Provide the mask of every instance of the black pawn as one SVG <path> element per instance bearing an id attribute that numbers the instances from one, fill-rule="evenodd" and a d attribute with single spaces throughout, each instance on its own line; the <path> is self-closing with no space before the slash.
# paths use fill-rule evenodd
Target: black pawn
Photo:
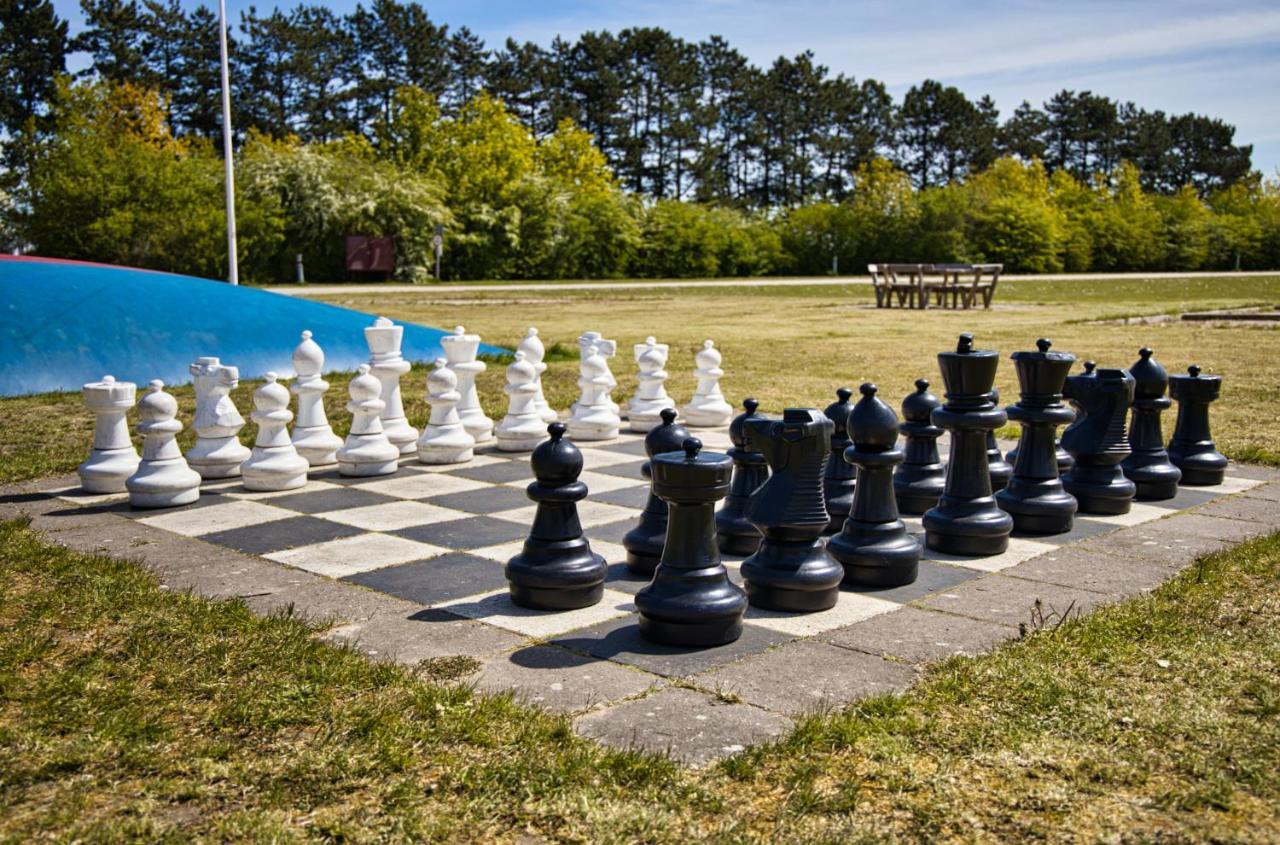
<path id="1" fill-rule="evenodd" d="M 755 552 L 761 540 L 760 532 L 746 516 L 750 498 L 768 480 L 769 470 L 763 455 L 751 446 L 746 436 L 745 421 L 755 417 L 758 406 L 756 399 L 748 398 L 742 403 L 745 411 L 734 418 L 729 427 L 729 435 L 734 445 L 727 453 L 734 463 L 731 487 L 724 504 L 716 516 L 717 541 L 722 554 L 745 557 Z"/>
<path id="2" fill-rule="evenodd" d="M 1000 491 L 1008 484 L 1013 472 L 1013 467 L 1005 458 L 999 447 L 994 431 L 988 431 L 986 438 L 989 471 L 993 491 Z M 992 389 L 992 402 L 998 405 L 1000 400 L 999 390 Z"/>
<path id="3" fill-rule="evenodd" d="M 531 531 L 520 553 L 507 562 L 505 572 L 513 602 L 523 607 L 545 610 L 570 610 L 594 605 L 601 600 L 608 565 L 601 556 L 592 552 L 579 522 L 576 503 L 586 497 L 589 489 L 578 479 L 584 465 L 581 453 L 573 443 L 563 438 L 567 426 L 556 421 L 548 426 L 549 439 L 539 444 L 531 454 L 531 464 L 536 480 L 527 486 L 527 495 L 538 504 Z"/>
<path id="4" fill-rule="evenodd" d="M 1153 350 L 1145 347 L 1139 351 L 1140 359 L 1128 370 L 1136 382 L 1129 433 L 1130 454 L 1121 464 L 1124 475 L 1136 484 L 1135 498 L 1142 500 L 1167 500 L 1175 497 L 1182 473 L 1170 460 L 1164 444 L 1160 415 L 1173 404 L 1165 394 L 1170 380 L 1163 367 L 1152 358 Z"/>
<path id="5" fill-rule="evenodd" d="M 922 548 L 918 541 L 909 535 L 898 513 L 893 484 L 894 467 L 903 461 L 904 452 L 897 448 L 898 420 L 893 410 L 876 396 L 877 387 L 867 382 L 860 389 L 863 398 L 853 407 L 848 420 L 848 433 L 852 443 L 840 459 L 858 467 L 858 482 L 850 514 L 839 533 L 828 541 L 827 550 L 844 567 L 844 584 L 873 587 L 895 587 L 916 581 Z"/>
<path id="6" fill-rule="evenodd" d="M 758 551 L 742 563 L 741 572 L 752 605 L 772 610 L 806 612 L 830 609 L 836 602 L 844 569 L 826 553 L 821 536 L 829 521 L 822 489 L 824 465 L 828 458 L 833 423 L 820 410 L 787 408 L 781 420 L 751 418 L 744 423 L 751 444 L 765 455 L 772 475 L 749 503 L 749 517 L 763 535 Z"/>
<path id="7" fill-rule="evenodd" d="M 1209 419 L 1209 404 L 1219 397 L 1221 389 L 1221 376 L 1202 375 L 1199 366 L 1193 365 L 1188 368 L 1188 375 L 1176 375 L 1170 378 L 1170 396 L 1179 403 L 1174 432 L 1168 447 L 1169 458 L 1181 471 L 1183 485 L 1216 485 L 1223 483 L 1228 462 L 1227 458 L 1218 452 L 1212 438 Z"/>
<path id="8" fill-rule="evenodd" d="M 1043 338 L 1037 341 L 1037 352 L 1016 352 L 1012 354 L 1020 385 L 1020 401 L 1007 409 L 1008 418 L 1021 424 L 1020 449 L 1009 486 L 996 494 L 997 503 L 1013 517 L 1015 529 L 1022 532 L 1040 534 L 1057 534 L 1070 532 L 1078 503 L 1066 492 L 1060 479 L 1055 444 L 1056 428 L 1073 421 L 1075 413 L 1061 402 L 1064 382 L 1076 358 L 1069 353 L 1050 352 L 1051 342 Z"/>
<path id="9" fill-rule="evenodd" d="M 852 406 L 849 401 L 853 392 L 844 386 L 837 390 L 838 401 L 828 406 L 824 413 L 834 423 L 834 430 L 830 440 L 830 455 L 824 474 L 824 499 L 830 520 L 824 533 L 831 534 L 840 531 L 851 511 L 856 483 L 856 468 L 842 458 L 846 449 L 851 445 L 847 432 L 848 420 Z"/>
<path id="10" fill-rule="evenodd" d="M 742 589 L 731 582 L 721 560 L 715 537 L 714 504 L 728 493 L 733 461 L 725 454 L 700 452 L 701 442 L 695 438 L 685 439 L 682 452 L 658 454 L 652 459 L 653 491 L 669 505 L 668 532 L 660 563 L 651 582 L 637 593 L 635 601 L 640 612 L 639 630 L 646 639 L 668 645 L 684 647 L 714 646 L 732 642 L 740 636 L 747 599 Z"/>
<path id="11" fill-rule="evenodd" d="M 930 383 L 927 379 L 918 379 L 915 383 L 916 391 L 908 395 L 902 402 L 903 421 L 898 428 L 905 438 L 904 460 L 895 468 L 893 481 L 897 505 L 900 512 L 911 514 L 922 514 L 936 505 L 944 489 L 946 470 L 938 452 L 937 441 L 944 430 L 932 424 L 930 417 L 933 410 L 941 405 L 940 400 L 928 390 Z"/>
<path id="12" fill-rule="evenodd" d="M 1066 450 L 1061 445 L 1060 440 L 1055 439 L 1055 452 L 1058 470 L 1059 475 L 1064 475 L 1074 464 L 1074 460 Z M 1016 467 L 1017 458 L 1019 451 L 1019 447 L 1015 446 L 1005 456 L 1007 462 L 1011 465 Z"/>
<path id="13" fill-rule="evenodd" d="M 1129 454 L 1126 420 L 1134 393 L 1134 379 L 1126 370 L 1102 368 L 1066 378 L 1064 394 L 1077 408 L 1077 418 L 1062 434 L 1062 444 L 1075 457 L 1075 466 L 1061 479 L 1066 491 L 1076 498 L 1081 513 L 1114 515 L 1128 513 L 1137 488 L 1125 477 L 1119 465 Z"/>
<path id="14" fill-rule="evenodd" d="M 960 334 L 956 351 L 939 353 L 938 360 L 946 388 L 946 404 L 931 413 L 932 423 L 950 431 L 951 448 L 944 491 L 937 505 L 925 513 L 922 521 L 926 531 L 926 544 L 930 549 L 949 554 L 975 556 L 997 555 L 1006 551 L 1013 519 L 998 507 L 992 494 L 987 447 L 987 434 L 1006 423 L 1008 415 L 993 402 L 992 388 L 999 358 L 995 350 L 974 350 L 972 334 Z"/>
<path id="15" fill-rule="evenodd" d="M 649 495 L 637 525 L 624 536 L 622 543 L 627 552 L 626 564 L 631 571 L 644 576 L 652 575 L 662 554 L 667 528 L 668 512 L 667 505 L 653 491 L 651 483 Z M 648 431 L 644 441 L 646 453 L 649 459 L 643 464 L 641 472 L 644 477 L 651 478 L 651 460 L 655 455 L 681 450 L 683 442 L 691 435 L 684 426 L 675 424 L 677 413 L 673 408 L 661 410 L 661 424 Z"/>

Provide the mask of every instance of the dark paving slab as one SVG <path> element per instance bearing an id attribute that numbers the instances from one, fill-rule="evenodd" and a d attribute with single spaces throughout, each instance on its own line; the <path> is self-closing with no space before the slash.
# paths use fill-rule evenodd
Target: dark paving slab
<path id="1" fill-rule="evenodd" d="M 652 576 L 637 575 L 629 569 L 624 561 L 617 562 L 610 562 L 606 579 L 606 587 L 633 595 L 651 582 Z"/>
<path id="2" fill-rule="evenodd" d="M 508 487 L 494 487 L 427 497 L 421 500 L 439 506 L 474 514 L 489 514 L 522 507 L 532 504 L 524 490 Z"/>
<path id="3" fill-rule="evenodd" d="M 817 638 L 834 645 L 913 664 L 921 664 L 959 654 L 979 654 L 1017 635 L 1017 631 L 1011 627 L 913 607 L 906 607 L 898 611 L 877 616 L 824 635 Z"/>
<path id="4" fill-rule="evenodd" d="M 721 702 L 704 693 L 682 688 L 666 688 L 652 695 L 580 717 L 574 722 L 580 733 L 614 747 L 633 748 L 654 753 L 665 753 L 686 764 L 700 766 L 742 750 L 748 745 L 779 736 L 792 726 L 791 720 L 749 705 Z"/>
<path id="5" fill-rule="evenodd" d="M 589 499 L 631 508 L 643 509 L 648 501 L 649 489 L 647 485 L 640 485 L 635 487 L 624 488 L 603 493 L 589 493 Z"/>
<path id="6" fill-rule="evenodd" d="M 308 514 L 314 514 L 359 508 L 399 501 L 395 497 L 357 488 L 344 488 L 342 489 L 323 489 L 311 491 L 303 490 L 296 493 L 274 496 L 260 502 Z"/>
<path id="7" fill-rule="evenodd" d="M 1280 502 L 1280 483 L 1271 483 L 1251 488 L 1240 495 L 1249 498 L 1261 499 L 1273 502 Z"/>
<path id="8" fill-rule="evenodd" d="M 1049 623 L 1070 616 L 1082 615 L 1099 605 L 1114 600 L 1113 596 L 1069 587 L 1008 577 L 998 574 L 989 574 L 921 601 L 920 606 L 1003 625 L 1014 626 L 1024 623 L 1034 628 L 1038 618 Z"/>
<path id="9" fill-rule="evenodd" d="M 310 516 L 299 516 L 286 519 L 202 535 L 201 539 L 206 542 L 234 549 L 247 554 L 260 555 L 366 533 L 362 529 Z"/>
<path id="10" fill-rule="evenodd" d="M 1258 523 L 1280 529 L 1280 503 L 1269 501 L 1265 499 L 1240 495 L 1236 495 L 1217 499 L 1192 510 L 1190 514 L 1240 520 Z"/>
<path id="11" fill-rule="evenodd" d="M 524 461 L 506 461 L 486 464 L 481 466 L 450 470 L 447 474 L 470 479 L 498 484 L 515 481 L 530 481 L 534 480 L 532 471 L 526 456 Z"/>
<path id="12" fill-rule="evenodd" d="M 464 553 L 458 552 L 436 557 L 382 568 L 349 576 L 341 580 L 422 605 L 431 605 L 507 587 L 503 564 Z"/>
<path id="13" fill-rule="evenodd" d="M 624 519 L 600 525 L 596 525 L 585 529 L 584 532 L 589 539 L 609 542 L 621 545 L 624 537 L 638 522 L 634 519 Z"/>
<path id="14" fill-rule="evenodd" d="M 513 652 L 495 657 L 486 662 L 474 681 L 476 688 L 491 692 L 512 691 L 521 701 L 555 712 L 578 713 L 639 695 L 663 682 L 651 674 L 592 657 L 579 655 L 557 647 L 536 645 L 517 649 Z"/>
<path id="15" fill-rule="evenodd" d="M 770 647 L 788 640 L 789 636 L 752 625 L 744 625 L 743 635 L 737 641 L 720 647 L 703 649 L 681 649 L 649 642 L 640 635 L 635 614 L 591 626 L 554 639 L 553 643 L 576 651 L 630 665 L 667 677 L 686 677 L 698 674 L 753 654 L 762 653 Z"/>
<path id="16" fill-rule="evenodd" d="M 642 459 L 641 459 L 599 468 L 591 471 L 602 474 L 620 477 L 634 480 L 643 478 L 641 468 L 646 461 Z M 640 453 L 643 454 L 643 448 Z"/>
<path id="17" fill-rule="evenodd" d="M 1136 557 L 1179 567 L 1185 566 L 1199 556 L 1220 550 L 1231 544 L 1243 541 L 1267 532 L 1269 527 L 1261 524 L 1189 513 L 1180 513 L 1170 517 L 1119 531 L 1107 536 L 1104 543 L 1099 546 L 1114 554 Z"/>
<path id="18" fill-rule="evenodd" d="M 841 705 L 870 695 L 903 690 L 915 679 L 915 672 L 911 667 L 886 660 L 881 657 L 820 642 L 799 640 L 788 643 L 758 656 L 734 663 L 699 676 L 696 680 L 697 685 L 723 693 L 737 694 L 747 703 L 795 716 Z"/>
<path id="19" fill-rule="evenodd" d="M 386 532 L 400 537 L 453 549 L 472 549 L 501 544 L 524 539 L 530 529 L 515 522 L 486 516 L 427 524 Z"/>
<path id="20" fill-rule="evenodd" d="M 843 584 L 841 590 L 906 604 L 981 576 L 981 571 L 929 561 L 920 561 L 917 580 L 910 584 L 892 588 L 877 589 L 853 587 Z"/>

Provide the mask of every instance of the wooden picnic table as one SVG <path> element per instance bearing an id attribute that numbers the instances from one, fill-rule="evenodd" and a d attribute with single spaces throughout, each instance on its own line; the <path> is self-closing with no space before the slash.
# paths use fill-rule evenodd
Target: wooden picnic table
<path id="1" fill-rule="evenodd" d="M 893 307 L 895 302 L 902 308 L 926 309 L 932 306 L 970 309 L 979 302 L 989 310 L 1003 264 L 967 264 L 949 263 L 945 264 L 868 264 L 875 292 L 877 308 Z"/>

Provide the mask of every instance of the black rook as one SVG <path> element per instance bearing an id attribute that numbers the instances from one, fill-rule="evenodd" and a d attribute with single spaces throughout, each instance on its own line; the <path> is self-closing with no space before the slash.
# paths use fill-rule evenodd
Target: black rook
<path id="1" fill-rule="evenodd" d="M 987 435 L 1005 423 L 1008 417 L 993 401 L 992 389 L 999 358 L 995 350 L 974 350 L 972 334 L 960 334 L 956 351 L 939 353 L 938 360 L 946 388 L 946 404 L 931 413 L 932 423 L 949 431 L 951 446 L 944 491 L 937 506 L 925 513 L 922 521 L 926 531 L 926 545 L 931 549 L 950 554 L 978 556 L 998 555 L 1006 551 L 1013 519 L 998 507 L 993 496 L 988 462 Z"/>
<path id="2" fill-rule="evenodd" d="M 1223 483 L 1228 460 L 1217 451 L 1211 434 L 1209 418 L 1209 404 L 1220 396 L 1222 377 L 1213 375 L 1202 375 L 1199 366 L 1193 365 L 1188 368 L 1188 375 L 1174 375 L 1170 381 L 1170 394 L 1178 403 L 1178 411 L 1173 435 L 1168 448 L 1170 459 L 1181 471 L 1183 485 L 1214 485 Z"/>
<path id="3" fill-rule="evenodd" d="M 668 509 L 665 503 L 653 491 L 651 486 L 645 507 L 636 526 L 624 536 L 622 544 L 627 552 L 626 564 L 631 571 L 641 575 L 652 575 L 662 554 L 667 528 Z M 642 474 L 647 478 L 651 478 L 651 460 L 655 455 L 680 450 L 683 443 L 690 435 L 684 426 L 675 424 L 677 413 L 673 408 L 661 410 L 661 424 L 650 430 L 644 440 L 646 453 L 649 459 L 642 467 Z"/>
<path id="4" fill-rule="evenodd" d="M 1176 497 L 1181 471 L 1171 463 L 1162 435 L 1161 414 L 1173 404 L 1165 394 L 1170 380 L 1163 367 L 1152 358 L 1153 350 L 1145 347 L 1139 351 L 1140 359 L 1128 370 L 1136 382 L 1129 433 L 1130 454 L 1121 464 L 1124 475 L 1136 484 L 1135 498 L 1142 500 L 1166 500 Z"/>
<path id="5" fill-rule="evenodd" d="M 741 572 L 751 604 L 767 609 L 797 612 L 825 610 L 835 605 L 844 570 L 826 552 L 820 537 L 829 520 L 823 495 L 822 480 L 833 424 L 820 410 L 787 408 L 781 420 L 751 419 L 746 420 L 747 438 L 766 457 L 772 476 L 750 501 L 749 517 L 764 536 L 757 552 L 742 563 Z"/>
<path id="6" fill-rule="evenodd" d="M 635 601 L 640 612 L 639 627 L 641 634 L 652 641 L 680 647 L 706 647 L 728 643 L 740 637 L 747 599 L 742 590 L 730 581 L 718 550 L 714 528 L 714 504 L 728 493 L 733 461 L 725 454 L 700 452 L 701 444 L 695 437 L 684 441 L 682 452 L 655 455 L 652 461 L 653 489 L 668 505 L 668 532 L 662 557 L 652 582 L 637 593 Z"/>
<path id="7" fill-rule="evenodd" d="M 829 554 L 844 566 L 844 583 L 860 586 L 891 587 L 916 581 L 921 548 L 917 540 L 909 535 L 898 513 L 893 486 L 893 468 L 903 460 L 903 451 L 896 447 L 898 432 L 896 415 L 888 405 L 876 397 L 877 387 L 869 383 L 861 385 L 862 399 L 854 406 L 848 420 L 848 433 L 852 443 L 840 458 L 858 467 L 858 482 L 851 511 L 840 533 L 830 539 L 827 546 Z"/>
<path id="8" fill-rule="evenodd" d="M 1020 446 L 1010 484 L 996 495 L 997 503 L 1013 517 L 1015 529 L 1023 532 L 1045 534 L 1065 533 L 1071 530 L 1077 506 L 1075 499 L 1065 491 L 1060 477 L 1055 451 L 1055 434 L 1058 427 L 1072 421 L 1075 415 L 1061 400 L 1064 381 L 1075 359 L 1073 354 L 1050 351 L 1051 342 L 1043 338 L 1037 341 L 1037 352 L 1021 351 L 1012 354 L 1020 385 L 1020 401 L 1007 409 L 1008 418 L 1021 424 Z"/>
<path id="9" fill-rule="evenodd" d="M 563 438 L 567 426 L 556 421 L 547 427 L 550 438 L 537 446 L 530 457 L 536 480 L 527 486 L 527 494 L 537 505 L 533 526 L 521 552 L 507 562 L 505 570 L 513 603 L 525 607 L 548 610 L 566 610 L 590 606 L 601 600 L 607 569 L 605 560 L 591 550 L 578 519 L 576 503 L 587 496 L 587 486 L 578 479 L 584 465 L 581 453 L 573 443 Z"/>

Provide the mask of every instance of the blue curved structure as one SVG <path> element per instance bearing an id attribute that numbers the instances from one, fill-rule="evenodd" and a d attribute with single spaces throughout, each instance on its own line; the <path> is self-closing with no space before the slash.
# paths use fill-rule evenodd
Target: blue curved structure
<path id="1" fill-rule="evenodd" d="M 373 322 L 375 315 L 294 297 L 187 276 L 115 266 L 26 257 L 0 256 L 0 397 L 75 389 L 106 374 L 141 384 L 158 377 L 168 384 L 189 383 L 188 365 L 201 355 L 214 355 L 239 368 L 242 377 L 255 378 L 273 370 L 285 378 L 293 373 L 291 356 L 303 329 L 310 329 L 326 354 L 326 371 L 350 371 L 370 358 L 362 330 Z M 445 330 L 405 323 L 402 354 L 411 361 L 428 361 L 444 355 L 439 341 Z M 480 354 L 500 355 L 508 350 L 484 344 Z"/>

